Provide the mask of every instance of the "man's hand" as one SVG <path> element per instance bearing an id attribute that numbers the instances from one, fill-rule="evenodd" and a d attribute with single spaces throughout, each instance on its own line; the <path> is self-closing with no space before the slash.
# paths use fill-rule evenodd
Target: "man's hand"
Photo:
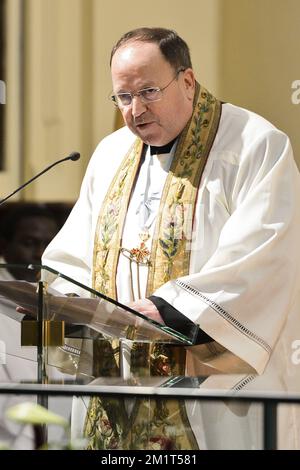
<path id="1" fill-rule="evenodd" d="M 33 312 L 21 306 L 17 306 L 16 309 L 17 312 L 21 314 L 28 315 L 32 316 L 34 319 L 34 315 Z"/>
<path id="2" fill-rule="evenodd" d="M 138 299 L 137 301 L 131 302 L 127 305 L 131 308 L 139 312 L 153 320 L 154 320 L 158 322 L 164 324 L 163 318 L 161 316 L 159 312 L 153 302 L 152 302 L 148 299 Z"/>

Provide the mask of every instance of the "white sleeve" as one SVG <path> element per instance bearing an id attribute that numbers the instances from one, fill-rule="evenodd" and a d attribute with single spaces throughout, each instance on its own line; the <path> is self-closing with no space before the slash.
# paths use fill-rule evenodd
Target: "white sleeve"
<path id="1" fill-rule="evenodd" d="M 43 255 L 42 260 L 43 264 L 85 285 L 90 286 L 91 269 L 93 252 L 92 219 L 92 199 L 91 190 L 93 182 L 94 166 L 94 159 L 92 157 L 83 180 L 79 198 L 64 225 L 56 236 L 47 247 Z M 81 295 L 85 294 L 81 289 L 71 285 L 62 279 L 58 279 L 53 283 L 53 287 L 63 293 L 68 293 L 73 292 Z M 44 272 L 43 279 L 51 284 L 54 278 L 46 272 Z"/>
<path id="2" fill-rule="evenodd" d="M 282 133 L 273 129 L 254 142 L 241 162 L 226 204 L 230 208 L 230 216 L 220 230 L 217 248 L 199 272 L 166 283 L 152 294 L 164 299 L 189 318 L 210 336 L 232 353 L 244 360 L 260 373 L 264 370 L 272 351 L 285 323 L 299 285 L 300 251 L 297 246 L 300 239 L 300 191 L 299 174 L 293 159 L 292 151 L 288 138 Z"/>
<path id="3" fill-rule="evenodd" d="M 43 264 L 52 268 L 66 275 L 87 286 L 91 287 L 93 262 L 94 242 L 95 232 L 100 209 L 111 182 L 127 150 L 132 144 L 136 137 L 125 127 L 106 137 L 100 142 L 91 158 L 83 180 L 79 197 L 69 217 L 63 227 L 44 252 L 42 259 Z M 52 287 L 63 293 L 70 293 L 70 285 L 59 278 Z M 74 288 L 73 292 L 84 296 L 84 292 L 79 288 Z M 53 280 L 53 276 L 47 275 L 43 277 L 50 284 Z"/>

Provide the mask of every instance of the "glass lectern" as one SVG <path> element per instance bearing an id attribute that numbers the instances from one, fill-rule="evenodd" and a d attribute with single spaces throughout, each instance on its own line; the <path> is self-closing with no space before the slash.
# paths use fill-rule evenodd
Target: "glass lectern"
<path id="1" fill-rule="evenodd" d="M 157 354 L 157 367 L 170 367 L 170 364 L 159 364 L 159 358 L 163 359 L 165 349 L 172 352 L 172 363 L 177 372 L 184 374 L 184 347 L 194 343 L 197 333 L 196 325 L 190 329 L 187 336 L 155 321 L 132 309 L 46 266 L 32 266 L 28 268 L 35 270 L 39 279 L 37 283 L 15 280 L 0 280 L 0 300 L 2 304 L 1 310 L 10 318 L 19 317 L 21 321 L 21 330 L 20 347 L 37 346 L 38 372 L 38 382 L 49 381 L 48 366 L 54 367 L 65 373 L 80 377 L 86 381 L 101 376 L 112 376 L 119 375 L 127 379 L 133 371 L 139 374 L 148 375 L 146 370 L 149 366 L 149 355 Z M 117 350 L 119 365 L 118 372 L 111 362 L 112 349 Z M 63 287 L 64 294 L 54 288 L 59 282 Z M 2 269 L 8 270 L 9 265 L 2 265 Z"/>
<path id="2" fill-rule="evenodd" d="M 259 381 L 265 377 L 258 377 L 245 370 L 238 374 L 223 375 L 205 365 L 194 372 L 186 369 L 186 355 L 193 349 L 198 331 L 198 327 L 193 324 L 186 335 L 160 324 L 80 283 L 46 266 L 29 266 L 36 274 L 37 282 L 33 283 L 12 279 L 8 265 L 0 265 L 0 424 L 7 434 L 19 440 L 20 432 L 11 430 L 10 424 L 2 421 L 8 404 L 18 396 L 19 401 L 31 399 L 66 417 L 72 416 L 76 437 L 85 437 L 87 448 L 126 449 L 176 450 L 223 449 L 276 448 L 276 404 L 285 401 L 300 403 L 300 396 L 284 396 L 273 389 L 266 389 L 266 381 L 259 390 Z M 28 448 L 28 443 L 22 443 L 18 448 Z M 51 434 L 47 437 L 51 443 Z"/>

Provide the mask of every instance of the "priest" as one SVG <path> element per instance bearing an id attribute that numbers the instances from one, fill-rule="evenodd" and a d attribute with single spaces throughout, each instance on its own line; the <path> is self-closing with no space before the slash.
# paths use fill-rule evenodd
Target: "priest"
<path id="1" fill-rule="evenodd" d="M 187 44 L 173 31 L 161 28 L 141 28 L 125 34 L 114 47 L 111 55 L 112 101 L 121 110 L 126 126 L 102 140 L 91 159 L 82 186 L 79 199 L 65 225 L 45 251 L 43 263 L 185 334 L 193 334 L 194 346 L 187 348 L 184 366 L 186 374 L 200 375 L 204 365 L 217 373 L 245 375 L 244 385 L 263 389 L 300 390 L 299 373 L 291 360 L 293 343 L 300 335 L 299 298 L 300 251 L 296 248 L 300 235 L 300 180 L 288 137 L 263 118 L 250 111 L 220 101 L 196 81 Z M 180 404 L 170 404 L 158 412 L 167 420 L 152 426 L 146 441 L 141 433 L 128 445 L 121 409 L 118 426 L 111 422 L 109 411 L 99 399 L 91 399 L 85 425 L 90 448 L 151 448 L 151 442 L 164 442 L 167 448 L 195 449 L 200 448 L 254 448 L 258 445 L 249 426 L 239 425 L 234 442 L 227 443 L 225 412 L 201 412 L 203 429 L 199 432 L 200 414 L 194 411 L 179 412 Z M 279 446 L 286 448 L 296 448 L 300 421 L 291 406 L 283 419 L 285 427 Z M 152 345 L 148 351 L 151 362 L 167 357 L 165 367 L 152 369 L 153 373 L 174 373 L 172 354 Z M 140 422 L 132 423 L 132 429 L 142 429 L 143 403 L 139 403 Z M 114 360 L 113 370 L 118 370 L 117 348 L 112 344 L 110 351 Z M 104 422 L 114 430 L 111 441 L 105 438 Z M 66 293 L 70 287 L 58 280 L 55 287 Z M 167 419 L 178 432 L 168 432 Z M 168 441 L 158 440 L 163 435 Z"/>

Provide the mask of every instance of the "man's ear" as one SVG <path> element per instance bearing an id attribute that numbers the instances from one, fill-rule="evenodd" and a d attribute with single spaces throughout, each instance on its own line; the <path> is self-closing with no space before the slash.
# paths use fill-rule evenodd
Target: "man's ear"
<path id="1" fill-rule="evenodd" d="M 193 100 L 194 99 L 195 87 L 195 76 L 193 71 L 191 68 L 187 68 L 183 73 L 184 86 L 186 93 L 186 95 L 189 100 Z"/>

